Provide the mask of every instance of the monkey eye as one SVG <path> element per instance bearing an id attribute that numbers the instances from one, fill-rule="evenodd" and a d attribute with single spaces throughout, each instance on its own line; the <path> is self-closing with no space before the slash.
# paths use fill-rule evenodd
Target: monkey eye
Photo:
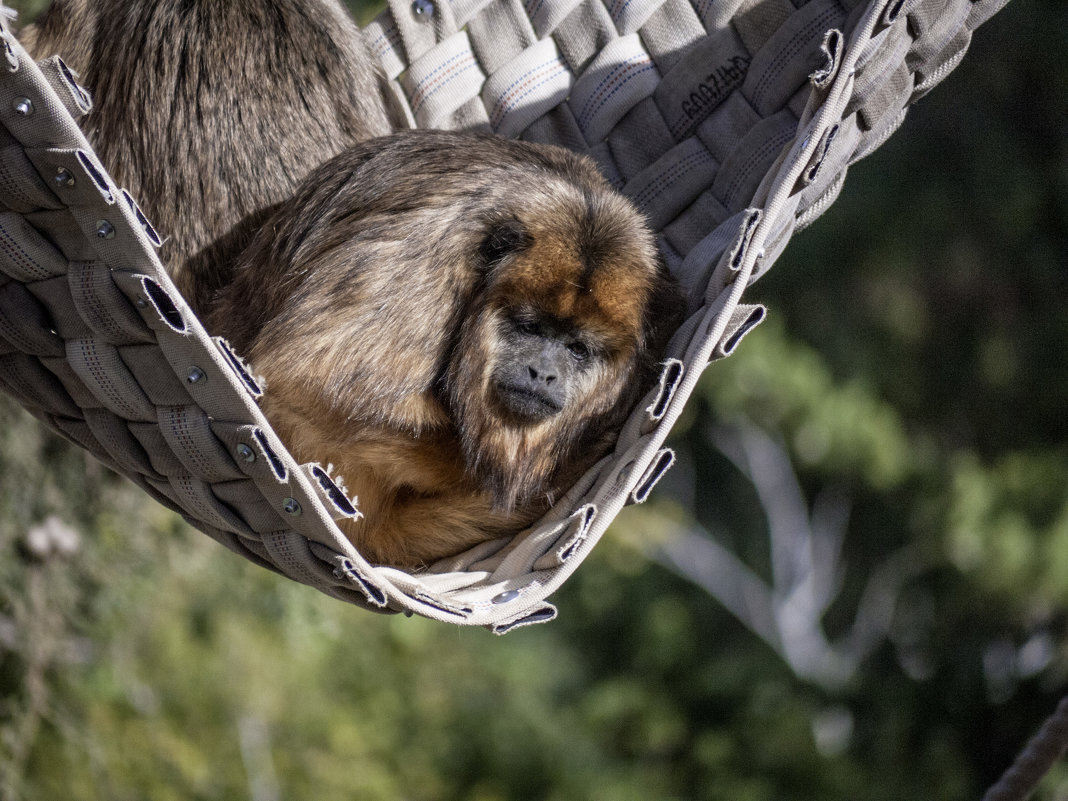
<path id="1" fill-rule="evenodd" d="M 572 357 L 577 361 L 585 361 L 590 355 L 590 349 L 586 344 L 580 341 L 574 341 L 567 346 L 567 348 Z"/>

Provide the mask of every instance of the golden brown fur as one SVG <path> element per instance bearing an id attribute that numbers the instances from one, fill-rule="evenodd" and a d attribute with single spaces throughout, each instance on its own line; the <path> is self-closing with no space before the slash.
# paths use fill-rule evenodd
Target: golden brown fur
<path id="1" fill-rule="evenodd" d="M 296 457 L 331 462 L 357 496 L 364 519 L 348 524 L 347 533 L 371 560 L 416 567 L 492 537 L 515 532 L 544 512 L 552 494 L 566 487 L 604 452 L 640 387 L 648 385 L 658 346 L 658 323 L 670 323 L 673 289 L 656 259 L 652 237 L 634 209 L 608 187 L 590 161 L 563 150 L 494 138 L 441 132 L 410 132 L 358 146 L 322 166 L 262 230 L 242 258 L 235 281 L 223 293 L 210 318 L 212 329 L 225 333 L 267 380 L 264 409 Z M 533 420 L 501 400 L 494 371 L 514 358 L 514 320 L 525 315 L 553 321 L 564 339 L 582 337 L 591 351 L 559 410 Z"/>
<path id="2" fill-rule="evenodd" d="M 677 304 L 643 220 L 600 176 L 591 161 L 562 150 L 474 135 L 414 131 L 376 139 L 388 127 L 379 87 L 357 30 L 329 0 L 57 0 L 40 24 L 24 36 L 38 55 L 65 54 L 95 97 L 86 130 L 117 182 L 127 186 L 170 240 L 162 254 L 183 292 L 214 333 L 226 336 L 268 382 L 262 408 L 297 460 L 331 463 L 357 497 L 362 516 L 345 531 L 371 561 L 418 567 L 492 537 L 515 533 L 541 515 L 557 494 L 607 450 L 626 411 L 651 379 L 661 338 Z"/>

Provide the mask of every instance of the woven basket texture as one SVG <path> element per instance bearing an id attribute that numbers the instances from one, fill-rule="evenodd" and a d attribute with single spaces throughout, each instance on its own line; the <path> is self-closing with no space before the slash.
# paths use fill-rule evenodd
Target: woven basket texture
<path id="1" fill-rule="evenodd" d="M 386 73 L 397 109 L 413 126 L 494 131 L 500 135 L 563 145 L 592 156 L 612 183 L 638 205 L 661 235 L 662 251 L 686 293 L 689 314 L 669 345 L 660 383 L 635 407 L 612 453 L 592 468 L 538 524 L 512 539 L 489 542 L 416 574 L 366 563 L 334 522 L 353 513 L 348 500 L 321 466 L 296 464 L 258 409 L 259 386 L 240 358 L 206 332 L 174 288 L 156 256 L 159 237 L 128 194 L 114 184 L 77 126 L 89 102 L 58 58 L 34 63 L 4 26 L 0 59 L 0 386 L 46 425 L 78 444 L 226 547 L 268 568 L 370 610 L 411 612 L 452 623 L 487 626 L 499 633 L 556 616 L 546 598 L 576 569 L 624 504 L 643 501 L 674 458 L 663 441 L 705 366 L 729 354 L 765 310 L 740 303 L 742 290 L 771 266 L 796 229 L 809 223 L 835 200 L 848 166 L 879 146 L 901 123 L 908 105 L 941 81 L 963 57 L 974 29 L 1004 5 L 1005 0 L 407 0 L 395 0 L 366 30 Z"/>

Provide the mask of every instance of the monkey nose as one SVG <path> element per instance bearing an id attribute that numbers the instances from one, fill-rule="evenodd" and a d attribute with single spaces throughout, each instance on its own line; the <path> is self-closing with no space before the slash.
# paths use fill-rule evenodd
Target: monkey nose
<path id="1" fill-rule="evenodd" d="M 530 380 L 536 383 L 543 383 L 548 386 L 552 384 L 556 379 L 556 375 L 543 369 L 539 371 L 537 368 L 532 365 L 528 365 L 527 368 Z"/>
<path id="2" fill-rule="evenodd" d="M 558 372 L 535 361 L 516 364 L 494 376 L 494 385 L 496 398 L 507 412 L 508 416 L 524 424 L 541 422 L 560 412 L 565 404 L 565 378 Z"/>

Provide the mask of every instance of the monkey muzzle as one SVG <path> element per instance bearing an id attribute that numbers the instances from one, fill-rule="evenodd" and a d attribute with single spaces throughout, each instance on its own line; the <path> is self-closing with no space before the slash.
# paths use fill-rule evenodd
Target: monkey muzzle
<path id="1" fill-rule="evenodd" d="M 531 424 L 541 422 L 561 412 L 566 404 L 567 396 L 566 378 L 557 367 L 553 358 L 527 358 L 505 365 L 494 374 L 497 399 L 509 417 L 515 418 L 522 423 Z"/>

